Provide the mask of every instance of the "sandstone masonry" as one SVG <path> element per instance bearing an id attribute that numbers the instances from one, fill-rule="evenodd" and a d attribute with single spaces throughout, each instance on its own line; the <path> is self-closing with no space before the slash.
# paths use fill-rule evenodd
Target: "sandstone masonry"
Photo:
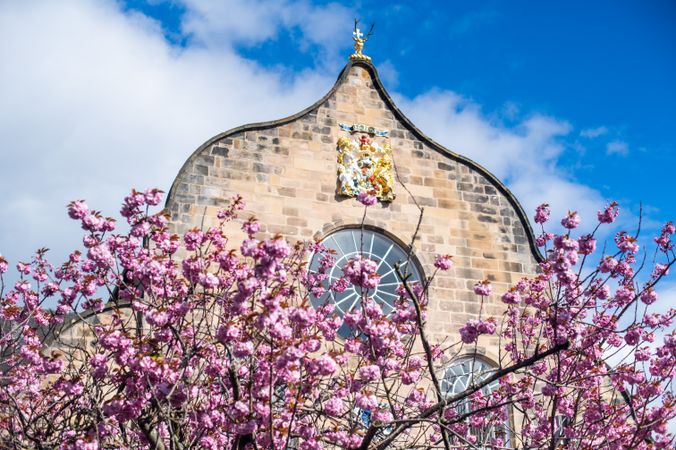
<path id="1" fill-rule="evenodd" d="M 454 269 L 438 275 L 430 290 L 429 333 L 434 340 L 455 339 L 458 328 L 479 312 L 479 299 L 470 291 L 475 281 L 487 278 L 494 283 L 494 292 L 500 293 L 524 275 L 534 273 L 539 258 L 527 219 L 515 198 L 495 177 L 477 164 L 442 147 L 425 136 L 398 110 L 384 90 L 374 67 L 369 62 L 349 62 L 330 93 L 317 103 L 299 114 L 274 122 L 244 126 L 214 137 L 199 148 L 182 167 L 172 187 L 166 204 L 176 232 L 215 224 L 217 211 L 236 193 L 242 194 L 247 204 L 247 213 L 257 216 L 264 226 L 261 235 L 281 234 L 290 241 L 319 239 L 339 228 L 360 223 L 365 208 L 354 199 L 337 196 L 337 140 L 348 133 L 340 129 L 339 124 L 364 123 L 390 132 L 389 140 L 396 169 L 396 199 L 390 203 L 381 203 L 369 208 L 365 223 L 384 231 L 404 243 L 409 244 L 420 215 L 418 205 L 424 208 L 419 235 L 412 247 L 427 277 L 432 274 L 434 257 L 438 254 L 453 254 Z M 496 294 L 485 307 L 486 314 L 499 315 L 504 310 Z M 489 357 L 494 356 L 495 341 L 482 341 Z M 244 237 L 234 223 L 230 234 L 235 240 Z"/>

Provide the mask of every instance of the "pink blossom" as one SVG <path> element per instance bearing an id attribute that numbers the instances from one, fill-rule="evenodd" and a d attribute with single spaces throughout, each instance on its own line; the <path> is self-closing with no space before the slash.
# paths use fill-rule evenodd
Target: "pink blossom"
<path id="1" fill-rule="evenodd" d="M 96 262 L 99 267 L 104 269 L 110 267 L 112 267 L 115 263 L 115 259 L 107 245 L 101 244 L 89 248 L 87 255 L 89 258 Z"/>
<path id="2" fill-rule="evenodd" d="M 19 273 L 23 275 L 29 275 L 31 271 L 31 269 L 30 265 L 25 263 L 20 262 L 16 264 L 16 268 Z"/>
<path id="3" fill-rule="evenodd" d="M 470 320 L 464 326 L 460 328 L 459 332 L 461 336 L 462 342 L 468 344 L 472 343 L 476 341 L 479 335 L 478 326 L 478 321 Z"/>
<path id="4" fill-rule="evenodd" d="M 237 217 L 237 212 L 242 210 L 247 206 L 243 199 L 240 195 L 235 195 L 230 199 L 230 203 L 229 207 L 218 211 L 217 214 L 217 218 L 224 222 L 233 219 Z"/>
<path id="5" fill-rule="evenodd" d="M 408 368 L 416 370 L 422 368 L 423 364 L 423 359 L 418 356 L 414 355 L 409 358 L 408 363 Z"/>
<path id="6" fill-rule="evenodd" d="M 548 204 L 544 203 L 536 207 L 536 212 L 534 218 L 535 223 L 542 224 L 548 221 L 551 213 L 550 209 Z"/>
<path id="7" fill-rule="evenodd" d="M 549 396 L 560 395 L 561 391 L 560 389 L 555 386 L 551 384 L 547 383 L 542 387 L 541 391 L 544 396 Z"/>
<path id="8" fill-rule="evenodd" d="M 632 301 L 636 295 L 634 291 L 631 286 L 621 286 L 616 290 L 615 295 L 615 300 L 618 305 L 625 305 Z"/>
<path id="9" fill-rule="evenodd" d="M 495 322 L 491 320 L 480 320 L 477 327 L 477 331 L 481 334 L 494 334 L 496 327 Z"/>
<path id="10" fill-rule="evenodd" d="M 638 252 L 639 246 L 636 239 L 632 236 L 629 236 L 626 232 L 622 231 L 617 233 L 615 239 L 618 249 L 623 252 L 626 253 L 634 254 Z"/>
<path id="11" fill-rule="evenodd" d="M 323 375 L 332 375 L 338 368 L 337 364 L 336 364 L 335 360 L 328 355 L 321 355 L 316 361 L 319 373 Z"/>
<path id="12" fill-rule="evenodd" d="M 204 234 L 201 230 L 197 229 L 193 229 L 185 233 L 184 238 L 185 245 L 187 250 L 192 251 L 196 250 L 202 243 L 204 239 Z"/>
<path id="13" fill-rule="evenodd" d="M 492 290 L 492 286 L 490 282 L 486 279 L 477 282 L 474 286 L 474 293 L 477 295 L 484 296 L 488 296 L 491 294 Z"/>
<path id="14" fill-rule="evenodd" d="M 159 205 L 162 199 L 163 191 L 155 188 L 153 189 L 149 189 L 144 191 L 145 201 L 147 205 L 154 206 Z"/>
<path id="15" fill-rule="evenodd" d="M 606 273 L 613 272 L 616 268 L 618 264 L 617 260 L 610 256 L 609 256 L 604 257 L 604 258 L 599 266 L 599 271 L 602 273 Z"/>
<path id="16" fill-rule="evenodd" d="M 374 195 L 366 191 L 360 191 L 357 196 L 357 200 L 361 203 L 366 206 L 372 206 L 376 204 L 377 202 L 377 197 Z"/>
<path id="17" fill-rule="evenodd" d="M 90 213 L 85 216 L 81 221 L 83 229 L 94 232 L 98 231 L 102 231 L 102 230 L 105 225 L 105 219 L 99 215 L 95 213 Z"/>
<path id="18" fill-rule="evenodd" d="M 577 228 L 580 224 L 581 220 L 579 215 L 574 211 L 569 211 L 565 217 L 561 221 L 561 225 L 568 229 L 572 229 Z"/>
<path id="19" fill-rule="evenodd" d="M 71 219 L 80 220 L 87 216 L 89 209 L 86 203 L 82 200 L 77 200 L 72 202 L 68 206 L 68 214 Z"/>
<path id="20" fill-rule="evenodd" d="M 421 372 L 418 370 L 407 370 L 402 372 L 401 373 L 401 380 L 402 384 L 406 385 L 410 385 L 415 383 L 419 380 L 421 376 Z"/>
<path id="21" fill-rule="evenodd" d="M 654 240 L 662 251 L 665 252 L 669 251 L 673 249 L 673 244 L 670 237 L 674 234 L 676 228 L 672 221 L 668 222 L 662 227 L 660 236 L 654 238 Z"/>
<path id="22" fill-rule="evenodd" d="M 584 255 L 588 255 L 593 253 L 596 249 L 596 240 L 590 235 L 585 235 L 578 238 L 579 248 L 579 253 Z"/>
<path id="23" fill-rule="evenodd" d="M 649 348 L 650 347 L 643 347 L 638 349 L 634 352 L 637 361 L 641 361 L 642 362 L 650 360 L 651 352 Z"/>
<path id="24" fill-rule="evenodd" d="M 378 407 L 378 401 L 376 397 L 371 392 L 365 391 L 367 392 L 361 392 L 357 393 L 356 398 L 356 405 L 363 410 L 368 411 L 372 411 Z"/>
<path id="25" fill-rule="evenodd" d="M 378 265 L 375 261 L 358 255 L 356 258 L 350 259 L 342 269 L 344 274 L 350 282 L 356 286 L 368 289 L 375 289 L 379 283 L 380 277 L 377 272 Z"/>
<path id="26" fill-rule="evenodd" d="M 340 398 L 334 396 L 327 400 L 324 404 L 324 410 L 328 415 L 336 417 L 342 415 L 345 410 L 345 405 L 344 401 Z"/>
<path id="27" fill-rule="evenodd" d="M 519 293 L 516 291 L 511 290 L 506 292 L 506 293 L 502 295 L 501 299 L 503 303 L 508 304 L 514 305 L 520 303 L 521 299 Z"/>
<path id="28" fill-rule="evenodd" d="M 406 404 L 419 407 L 419 408 L 425 404 L 427 399 L 426 398 L 425 391 L 420 387 L 412 390 L 409 394 L 406 399 Z"/>
<path id="29" fill-rule="evenodd" d="M 345 291 L 349 286 L 349 281 L 345 278 L 340 277 L 342 278 L 339 278 L 331 284 L 330 289 L 336 293 L 341 293 Z"/>
<path id="30" fill-rule="evenodd" d="M 238 358 L 245 358 L 253 353 L 253 344 L 250 340 L 245 342 L 236 342 L 233 351 L 233 355 Z"/>
<path id="31" fill-rule="evenodd" d="M 444 271 L 449 270 L 452 266 L 453 265 L 452 260 L 452 256 L 448 255 L 437 255 L 434 262 L 434 266 L 439 269 Z"/>
<path id="32" fill-rule="evenodd" d="M 658 278 L 662 276 L 665 276 L 669 274 L 669 267 L 670 266 L 657 263 L 656 263 L 654 268 L 652 274 L 651 273 L 652 278 Z"/>
<path id="33" fill-rule="evenodd" d="M 536 237 L 535 242 L 538 247 L 544 247 L 548 241 L 552 240 L 554 238 L 554 234 L 547 232 L 543 232 L 542 234 Z"/>
<path id="34" fill-rule="evenodd" d="M 614 201 L 609 203 L 604 210 L 598 212 L 597 216 L 600 223 L 604 223 L 608 224 L 613 222 L 617 217 L 619 213 L 618 203 Z"/>
<path id="35" fill-rule="evenodd" d="M 219 278 L 215 275 L 211 273 L 200 273 L 198 277 L 199 282 L 204 288 L 209 289 L 214 289 L 218 287 L 220 282 Z"/>
<path id="36" fill-rule="evenodd" d="M 251 239 L 254 235 L 260 231 L 260 225 L 255 218 L 252 217 L 242 225 L 242 229 L 246 232 Z"/>
<path id="37" fill-rule="evenodd" d="M 268 239 L 263 242 L 263 246 L 265 251 L 265 255 L 271 258 L 279 259 L 284 258 L 290 255 L 291 250 L 286 240 L 280 237 L 276 237 L 272 239 Z"/>
<path id="38" fill-rule="evenodd" d="M 640 297 L 641 301 L 647 305 L 649 305 L 653 303 L 658 299 L 658 295 L 653 288 L 649 287 L 650 288 L 646 288 L 641 294 Z"/>
<path id="39" fill-rule="evenodd" d="M 386 423 L 392 420 L 393 420 L 393 418 L 392 413 L 387 409 L 382 407 L 373 412 L 372 419 L 375 422 Z"/>
<path id="40" fill-rule="evenodd" d="M 364 366 L 359 369 L 359 376 L 363 381 L 368 382 L 376 380 L 380 378 L 381 374 L 380 368 L 376 365 L 370 365 L 368 366 Z"/>
<path id="41" fill-rule="evenodd" d="M 244 204 L 236 197 L 211 228 L 175 234 L 163 214 L 150 211 L 162 198 L 159 190 L 132 191 L 121 209 L 131 231 L 106 236 L 115 222 L 79 203 L 69 204 L 69 215 L 83 222 L 86 255 L 73 251 L 63 265 L 51 266 L 43 250 L 19 264 L 0 290 L 0 319 L 9 333 L 0 336 L 0 364 L 4 369 L 0 406 L 0 428 L 12 449 L 32 447 L 36 435 L 45 448 L 147 448 L 149 432 L 165 445 L 182 439 L 212 450 L 237 447 L 318 449 L 360 447 L 372 423 L 380 428 L 369 445 L 373 447 L 402 429 L 389 446 L 400 449 L 421 445 L 421 435 L 431 446 L 442 443 L 440 420 L 445 418 L 451 447 L 505 445 L 501 435 L 486 439 L 476 430 L 507 424 L 510 409 L 497 406 L 515 404 L 520 408 L 519 426 L 509 438 L 527 448 L 548 448 L 553 430 L 581 448 L 598 448 L 610 443 L 618 448 L 667 449 L 672 441 L 666 424 L 676 416 L 671 386 L 676 368 L 676 336 L 672 330 L 676 312 L 667 305 L 657 314 L 633 302 L 655 303 L 660 278 L 675 261 L 670 249 L 673 224 L 663 226 L 650 273 L 640 273 L 643 263 L 634 255 L 639 247 L 625 232 L 615 236 L 620 251 L 597 262 L 580 256 L 593 253 L 596 243 L 593 235 L 552 234 L 543 229 L 540 244 L 552 243 L 543 261 L 502 292 L 502 307 L 491 298 L 491 284 L 486 280 L 476 283 L 477 302 L 456 293 L 457 306 L 439 296 L 464 284 L 464 280 L 443 278 L 409 286 L 421 302 L 415 306 L 393 274 L 381 286 L 376 262 L 358 257 L 345 265 L 343 278 L 334 277 L 335 258 L 318 243 L 308 245 L 309 251 L 320 255 L 318 269 L 308 273 L 308 252 L 276 235 L 259 241 L 251 236 L 261 228 L 253 218 L 242 226 L 248 236 L 244 242 L 233 242 L 228 234 Z M 485 345 L 500 356 L 501 369 L 521 365 L 516 373 L 500 377 L 496 389 L 480 389 L 461 401 L 467 417 L 461 418 L 457 403 L 431 412 L 438 400 L 426 362 L 430 357 L 441 380 L 451 381 L 453 363 L 465 353 L 460 344 L 476 344 L 485 335 Z M 552 397 L 556 397 L 557 415 L 576 418 L 551 430 Z M 445 334 L 449 319 L 464 317 L 458 336 Z M 44 330 L 57 329 L 64 323 L 69 331 L 46 342 Z M 624 403 L 613 402 L 625 392 L 633 398 L 635 419 Z M 451 269 L 450 256 L 438 256 L 433 263 L 438 270 Z M 360 295 L 339 304 L 352 284 Z M 543 204 L 536 220 L 545 224 L 550 212 Z M 609 365 L 609 357 L 626 347 L 620 362 Z M 78 345 L 75 360 L 62 354 L 73 344 Z M 153 420 L 158 406 L 172 421 Z M 79 345 L 75 340 L 82 331 L 94 333 Z M 41 418 L 24 425 L 15 418 L 23 416 Z M 86 317 L 86 323 L 69 321 L 72 313 Z M 601 222 L 616 217 L 613 210 L 602 213 Z M 417 345 L 424 330 L 430 346 Z M 0 257 L 0 273 L 9 270 L 7 261 Z M 394 293 L 383 302 L 381 288 Z M 108 305 L 105 315 L 88 315 Z M 100 294 L 114 291 L 113 299 Z"/>
<path id="42" fill-rule="evenodd" d="M 579 245 L 577 241 L 565 235 L 560 236 L 556 236 L 554 239 L 554 247 L 561 250 L 568 251 L 577 252 L 579 248 Z"/>
<path id="43" fill-rule="evenodd" d="M 146 319 L 150 324 L 158 327 L 162 327 L 166 325 L 170 320 L 170 316 L 168 312 L 160 310 L 153 310 L 146 314 Z"/>
<path id="44" fill-rule="evenodd" d="M 479 319 L 481 320 L 473 319 L 468 320 L 463 327 L 461 327 L 459 331 L 463 342 L 468 344 L 476 341 L 480 334 L 494 334 L 496 330 L 495 320 L 491 318 L 487 320 Z"/>
<path id="45" fill-rule="evenodd" d="M 632 328 L 626 332 L 626 333 L 624 338 L 627 344 L 631 346 L 638 344 L 641 336 L 641 332 L 639 328 L 633 327 Z"/>
<path id="46" fill-rule="evenodd" d="M 241 329 L 237 326 L 233 324 L 229 323 L 219 327 L 216 333 L 216 338 L 221 342 L 226 343 L 230 343 L 239 340 L 242 335 Z"/>
<path id="47" fill-rule="evenodd" d="M 76 439 L 74 446 L 73 445 L 74 450 L 98 450 L 99 446 L 97 440 L 95 439 L 90 440 L 78 439 L 77 441 Z"/>
<path id="48" fill-rule="evenodd" d="M 606 285 L 604 285 L 597 288 L 595 288 L 594 293 L 595 297 L 601 300 L 605 300 L 609 298 L 610 296 L 610 288 Z"/>

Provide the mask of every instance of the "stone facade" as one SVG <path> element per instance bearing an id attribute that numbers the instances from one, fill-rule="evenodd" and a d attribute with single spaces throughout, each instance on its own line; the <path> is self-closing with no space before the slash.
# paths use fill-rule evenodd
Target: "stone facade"
<path id="1" fill-rule="evenodd" d="M 273 122 L 244 126 L 214 137 L 199 148 L 182 167 L 168 195 L 167 205 L 175 232 L 215 224 L 217 211 L 236 193 L 242 194 L 247 204 L 247 213 L 255 215 L 265 227 L 261 234 L 281 234 L 290 241 L 318 239 L 341 227 L 360 224 L 365 208 L 354 199 L 337 196 L 337 140 L 350 134 L 340 129 L 339 123 L 360 123 L 389 131 L 389 141 L 396 170 L 395 200 L 390 203 L 380 202 L 367 210 L 366 223 L 384 231 L 406 244 L 410 243 L 420 215 L 419 204 L 424 210 L 418 238 L 414 244 L 414 252 L 427 276 L 432 275 L 434 257 L 438 254 L 453 254 L 454 269 L 438 275 L 430 290 L 429 333 L 433 339 L 453 338 L 459 327 L 479 312 L 479 299 L 471 292 L 475 281 L 487 278 L 494 283 L 494 292 L 500 293 L 525 274 L 533 274 L 539 257 L 527 219 L 515 198 L 494 176 L 477 164 L 442 147 L 425 136 L 399 111 L 383 88 L 375 69 L 369 62 L 349 62 L 330 92 L 316 104 L 291 117 Z M 488 314 L 499 315 L 503 310 L 496 294 L 485 307 Z M 483 345 L 491 357 L 494 342 L 484 341 Z M 244 237 L 233 224 L 232 238 Z"/>

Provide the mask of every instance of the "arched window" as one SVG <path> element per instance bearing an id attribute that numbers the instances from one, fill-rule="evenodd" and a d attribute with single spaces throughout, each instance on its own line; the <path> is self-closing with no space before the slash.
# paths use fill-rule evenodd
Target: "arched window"
<path id="1" fill-rule="evenodd" d="M 496 368 L 486 360 L 478 356 L 466 356 L 452 362 L 446 370 L 441 383 L 442 393 L 447 396 L 457 395 L 465 391 L 470 387 L 484 380 L 495 372 Z M 476 437 L 475 447 L 483 449 L 510 448 L 509 415 L 507 410 L 504 411 L 506 418 L 504 424 L 498 426 L 492 425 L 480 428 L 470 427 L 469 434 Z M 471 407 L 469 399 L 464 399 L 456 404 L 456 414 L 461 415 L 471 412 Z M 481 388 L 484 396 L 489 396 L 499 385 L 497 380 Z M 502 441 L 502 446 L 495 446 L 497 441 Z"/>
<path id="2" fill-rule="evenodd" d="M 364 292 L 362 288 L 355 286 L 351 286 L 342 293 L 335 293 L 329 290 L 329 286 L 343 276 L 342 269 L 349 260 L 360 255 L 376 262 L 378 266 L 377 272 L 380 276 L 380 282 L 375 289 L 369 290 L 368 295 L 379 302 L 385 314 L 390 314 L 394 308 L 394 303 L 399 297 L 395 290 L 401 283 L 397 275 L 395 267 L 398 263 L 403 273 L 410 273 L 409 283 L 420 283 L 423 279 L 420 267 L 414 255 L 409 255 L 407 249 L 383 232 L 370 227 L 363 230 L 359 227 L 341 229 L 328 235 L 322 240 L 321 244 L 334 252 L 335 263 L 329 268 L 326 280 L 322 283 L 327 291 L 321 298 L 312 297 L 312 302 L 316 307 L 328 300 L 335 304 L 337 312 L 342 315 L 358 306 L 360 298 Z M 309 265 L 310 272 L 316 272 L 319 265 L 319 258 L 314 254 Z M 345 324 L 338 332 L 344 336 L 350 331 Z"/>

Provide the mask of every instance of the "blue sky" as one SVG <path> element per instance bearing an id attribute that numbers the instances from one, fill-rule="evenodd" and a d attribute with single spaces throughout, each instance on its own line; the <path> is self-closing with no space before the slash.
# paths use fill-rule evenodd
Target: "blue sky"
<path id="1" fill-rule="evenodd" d="M 400 108 L 428 135 L 454 151 L 476 160 L 506 182 L 530 214 L 536 205 L 547 200 L 559 218 L 570 208 L 581 211 L 585 227 L 593 226 L 595 213 L 610 199 L 620 200 L 623 210 L 622 226 L 634 227 L 641 201 L 645 211 L 644 229 L 650 234 L 664 221 L 676 218 L 672 178 L 676 165 L 676 4 L 673 0 L 625 1 L 517 1 L 313 2 L 309 0 L 89 0 L 51 1 L 2 0 L 0 8 L 0 253 L 12 262 L 27 260 L 36 248 L 50 247 L 52 261 L 61 262 L 69 251 L 81 245 L 80 228 L 66 217 L 65 206 L 71 200 L 85 198 L 93 208 L 114 215 L 129 188 L 159 187 L 167 190 L 185 159 L 209 137 L 242 124 L 286 117 L 313 103 L 329 90 L 351 51 L 352 19 L 375 24 L 375 34 L 365 47 Z M 676 305 L 676 283 L 664 284 L 658 309 Z"/>
<path id="2" fill-rule="evenodd" d="M 130 187 L 158 186 L 167 190 L 182 163 L 195 148 L 212 135 L 244 123 L 274 119 L 294 113 L 317 100 L 331 87 L 351 50 L 351 21 L 358 16 L 365 26 L 375 21 L 375 33 L 365 48 L 401 109 L 427 134 L 457 152 L 475 159 L 507 183 L 528 210 L 542 201 L 551 202 L 558 216 L 571 207 L 581 211 L 591 225 L 594 213 L 612 198 L 623 204 L 627 224 L 634 223 L 641 201 L 647 214 L 646 225 L 651 228 L 676 215 L 669 172 L 676 168 L 676 82 L 676 4 L 672 1 L 518 2 L 333 2 L 302 0 L 265 2 L 250 0 L 73 0 L 69 2 L 10 1 L 0 3 L 0 132 L 4 138 L 0 185 L 5 195 L 0 214 L 0 252 L 13 260 L 25 258 L 37 247 L 48 244 L 59 258 L 79 241 L 77 228 L 65 218 L 63 206 L 74 198 L 86 198 L 98 209 L 115 212 L 120 199 Z"/>
<path id="3" fill-rule="evenodd" d="M 637 203 L 644 202 L 651 218 L 658 220 L 674 216 L 676 205 L 672 200 L 672 180 L 662 172 L 676 166 L 676 140 L 672 131 L 676 115 L 676 2 L 665 0 L 647 2 L 630 1 L 516 2 L 483 1 L 477 2 L 342 2 L 342 6 L 362 20 L 364 28 L 375 22 L 375 34 L 366 47 L 377 65 L 385 62 L 384 78 L 388 88 L 410 99 L 433 89 L 448 89 L 474 100 L 487 115 L 496 114 L 508 125 L 535 113 L 556 117 L 568 122 L 574 130 L 565 139 L 566 149 L 559 162 L 573 179 L 597 189 L 606 197 L 619 199 L 636 210 Z M 263 65 L 288 71 L 289 76 L 308 68 L 336 74 L 343 62 L 329 59 L 324 45 L 305 45 L 303 31 L 297 26 L 282 30 L 273 38 L 255 42 L 244 40 L 234 44 L 240 54 Z M 160 21 L 168 39 L 178 46 L 199 45 L 199 41 L 180 28 L 187 7 L 179 2 L 149 2 L 133 0 L 125 2 L 126 9 L 140 11 Z M 351 43 L 344 33 L 335 36 L 335 46 L 345 55 Z M 346 32 L 351 24 L 343 23 Z M 330 2 L 314 2 L 326 6 Z"/>

